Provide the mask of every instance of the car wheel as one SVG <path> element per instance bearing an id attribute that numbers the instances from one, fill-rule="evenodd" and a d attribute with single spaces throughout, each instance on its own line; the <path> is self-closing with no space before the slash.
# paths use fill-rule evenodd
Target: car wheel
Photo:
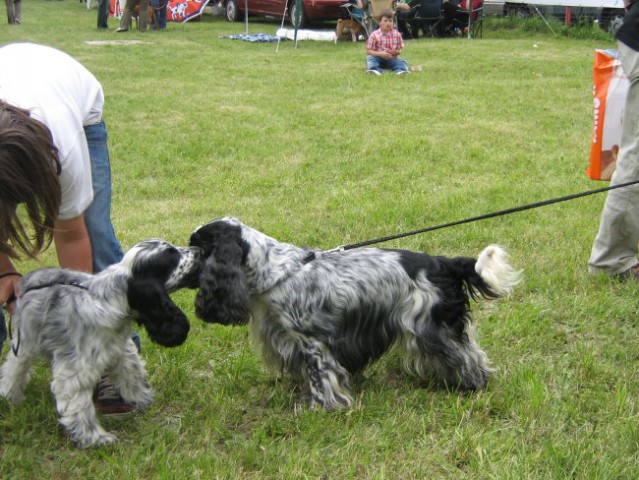
<path id="1" fill-rule="evenodd" d="M 615 16 L 609 23 L 607 30 L 610 34 L 616 35 L 617 30 L 622 26 L 623 22 L 624 21 L 622 16 Z"/>
<path id="2" fill-rule="evenodd" d="M 602 8 L 598 22 L 601 29 L 610 33 L 614 35 L 619 27 L 623 22 L 623 18 L 624 14 L 623 10 L 612 8 Z"/>
<path id="3" fill-rule="evenodd" d="M 290 17 L 291 23 L 294 28 L 300 28 L 305 27 L 307 23 L 306 14 L 304 8 L 303 2 L 300 0 L 292 0 L 289 11 L 290 11 Z"/>
<path id="4" fill-rule="evenodd" d="M 237 0 L 227 0 L 225 7 L 225 16 L 227 20 L 231 22 L 235 22 L 240 20 L 240 12 L 237 4 Z"/>
<path id="5" fill-rule="evenodd" d="M 526 4 L 517 4 L 508 2 L 504 2 L 503 15 L 507 17 L 522 19 L 526 19 L 531 16 L 530 7 Z"/>

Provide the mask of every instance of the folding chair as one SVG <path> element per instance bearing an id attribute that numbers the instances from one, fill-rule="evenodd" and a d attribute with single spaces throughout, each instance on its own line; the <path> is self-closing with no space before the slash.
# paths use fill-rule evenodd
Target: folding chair
<path id="1" fill-rule="evenodd" d="M 418 38 L 418 23 L 415 19 L 422 0 L 410 0 L 410 3 L 396 3 L 396 23 L 397 29 L 401 32 L 404 39 L 413 38 Z"/>
<path id="2" fill-rule="evenodd" d="M 470 30 L 471 38 L 482 38 L 483 32 L 484 10 L 484 4 L 482 3 L 480 7 L 472 10 L 471 18 L 470 23 Z"/>
<path id="3" fill-rule="evenodd" d="M 466 35 L 470 38 L 481 38 L 483 33 L 483 27 L 484 5 L 482 0 L 477 7 L 472 9 L 469 16 L 467 10 L 464 10 L 463 19 L 462 19 L 460 14 L 456 14 L 455 18 L 450 19 L 450 23 L 444 21 L 444 32 L 451 36 L 461 36 Z M 466 0 L 469 2 L 473 3 L 472 0 Z"/>
<path id="4" fill-rule="evenodd" d="M 442 11 L 442 0 L 421 0 L 417 13 L 414 19 L 414 31 L 422 30 L 425 37 L 442 37 L 444 24 L 443 23 L 444 17 Z"/>
<path id="5" fill-rule="evenodd" d="M 363 8 L 358 8 L 356 4 L 352 3 L 343 4 L 342 7 L 348 11 L 350 17 L 358 22 L 364 27 L 367 37 L 377 28 L 379 17 L 382 11 L 388 9 L 395 13 L 395 6 L 396 0 L 362 0 Z"/>

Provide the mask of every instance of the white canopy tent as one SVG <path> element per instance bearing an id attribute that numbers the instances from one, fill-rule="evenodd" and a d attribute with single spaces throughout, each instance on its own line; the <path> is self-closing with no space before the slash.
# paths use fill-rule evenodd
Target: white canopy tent
<path id="1" fill-rule="evenodd" d="M 516 3 L 534 5 L 574 7 L 608 8 L 618 8 L 623 9 L 624 7 L 623 0 L 535 0 L 531 1 L 521 0 L 506 0 L 510 3 Z"/>
<path id="2" fill-rule="evenodd" d="M 535 0 L 531 1 L 521 0 L 507 0 L 508 3 L 519 4 L 524 4 L 532 7 L 535 11 L 544 21 L 550 30 L 555 33 L 552 28 L 538 8 L 540 6 L 556 6 L 565 7 L 566 11 L 566 24 L 570 24 L 570 11 L 571 7 L 584 8 L 599 8 L 622 9 L 624 8 L 623 0 Z"/>

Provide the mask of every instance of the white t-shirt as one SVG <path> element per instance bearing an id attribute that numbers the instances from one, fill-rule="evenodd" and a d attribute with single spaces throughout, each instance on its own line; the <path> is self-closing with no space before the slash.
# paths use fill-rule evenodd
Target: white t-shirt
<path id="1" fill-rule="evenodd" d="M 62 201 L 59 214 L 60 219 L 70 219 L 84 212 L 93 199 L 89 151 L 83 127 L 100 122 L 104 100 L 104 95 L 100 83 L 89 71 L 69 55 L 50 47 L 28 43 L 15 43 L 0 48 L 0 98 L 13 105 L 29 110 L 32 117 L 44 123 L 51 131 L 54 144 L 58 148 L 62 171 L 60 178 Z"/>

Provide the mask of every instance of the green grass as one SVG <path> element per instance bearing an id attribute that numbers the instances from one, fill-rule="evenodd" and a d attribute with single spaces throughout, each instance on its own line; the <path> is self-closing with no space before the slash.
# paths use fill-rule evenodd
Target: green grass
<path id="1" fill-rule="evenodd" d="M 407 42 L 404 57 L 425 70 L 409 76 L 365 77 L 363 44 L 312 43 L 252 44 L 217 37 L 242 32 L 245 26 L 210 17 L 191 24 L 170 24 L 166 32 L 116 34 L 96 31 L 96 14 L 75 1 L 25 1 L 22 26 L 0 25 L 0 42 L 35 41 L 63 49 L 84 63 L 104 85 L 114 180 L 114 224 L 125 249 L 141 239 L 159 236 L 183 245 L 194 227 L 218 216 L 231 215 L 285 242 L 327 248 L 434 225 L 603 186 L 585 178 L 592 124 L 592 50 L 615 47 L 609 37 L 578 39 L 540 29 L 507 28 L 490 18 L 481 41 L 424 39 Z M 488 242 L 506 245 L 516 266 L 525 269 L 525 281 L 510 299 L 473 306 L 481 344 L 499 370 L 485 390 L 468 395 L 429 387 L 402 374 L 398 355 L 387 355 L 355 382 L 353 409 L 329 414 L 302 407 L 288 380 L 264 371 L 249 346 L 246 329 L 206 325 L 194 317 L 192 291 L 177 292 L 174 297 L 192 320 L 192 333 L 183 347 L 162 350 L 143 337 L 143 354 L 157 396 L 150 410 L 136 418 L 107 424 L 121 439 L 115 446 L 81 451 L 73 447 L 58 424 L 44 363 L 38 367 L 23 404 L 13 408 L 0 399 L 0 477 L 4 479 L 260 478 L 275 479 L 634 479 L 639 477 L 639 376 L 637 287 L 588 276 L 586 265 L 605 195 L 596 196 L 389 242 L 382 246 L 422 250 L 443 255 L 476 255 Z M 274 33 L 280 23 L 251 21 L 250 32 Z M 93 45 L 87 40 L 142 40 L 134 45 Z M 41 264 L 55 264 L 53 252 L 45 253 Z M 29 261 L 19 266 L 26 271 L 39 265 Z"/>

